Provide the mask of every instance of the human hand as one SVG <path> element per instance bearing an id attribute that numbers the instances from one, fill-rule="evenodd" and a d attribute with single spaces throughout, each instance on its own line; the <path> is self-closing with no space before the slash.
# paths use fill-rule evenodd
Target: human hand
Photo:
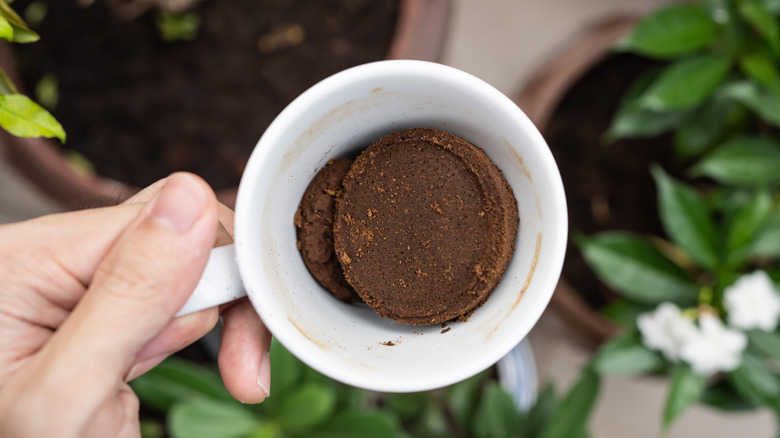
<path id="1" fill-rule="evenodd" d="M 170 354 L 197 340 L 214 326 L 219 314 L 214 308 L 177 318 L 172 318 L 195 287 L 207 261 L 212 244 L 229 242 L 233 213 L 218 204 L 212 191 L 203 181 L 191 175 L 176 174 L 144 190 L 125 205 L 49 216 L 21 223 L 0 226 L 0 398 L 0 437 L 32 436 L 138 436 L 138 400 L 126 382 L 149 370 Z M 219 362 L 226 388 L 238 399 L 252 404 L 264 400 L 270 385 L 269 355 L 270 336 L 247 300 L 222 307 L 224 326 Z M 218 230 L 218 216 L 224 226 Z"/>

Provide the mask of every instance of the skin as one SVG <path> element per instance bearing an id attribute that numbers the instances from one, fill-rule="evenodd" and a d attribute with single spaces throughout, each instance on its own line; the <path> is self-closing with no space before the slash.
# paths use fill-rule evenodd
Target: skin
<path id="1" fill-rule="evenodd" d="M 260 403 L 270 391 L 270 335 L 247 299 L 177 318 L 173 317 L 197 284 L 212 247 L 232 242 L 232 211 L 218 203 L 207 183 L 192 174 L 175 174 L 143 190 L 124 205 L 52 215 L 0 227 L 0 403 L 0 436 L 9 438 L 38 436 L 75 437 L 139 437 L 138 400 L 127 382 L 153 368 L 166 357 L 200 338 L 214 327 L 220 315 L 225 323 L 218 364 L 225 384 L 232 396 L 246 403 Z"/>

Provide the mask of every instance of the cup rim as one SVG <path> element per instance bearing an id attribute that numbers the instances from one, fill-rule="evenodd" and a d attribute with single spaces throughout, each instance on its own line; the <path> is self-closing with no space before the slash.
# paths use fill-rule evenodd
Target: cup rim
<path id="1" fill-rule="evenodd" d="M 554 243 L 550 245 L 551 251 L 545 256 L 546 274 L 544 293 L 531 309 L 523 314 L 532 321 L 507 332 L 506 339 L 502 339 L 501 348 L 493 348 L 489 353 L 472 361 L 472 365 L 465 370 L 469 375 L 477 373 L 493 365 L 525 338 L 545 310 L 552 296 L 563 265 L 568 235 L 568 220 L 565 195 L 558 168 L 546 142 L 533 124 L 520 108 L 505 95 L 483 80 L 461 70 L 433 62 L 410 60 L 386 60 L 360 65 L 337 73 L 314 85 L 291 102 L 274 120 L 258 141 L 248 163 L 238 191 L 236 207 L 236 246 L 238 263 L 250 300 L 268 328 L 296 357 L 329 377 L 354 386 L 375 390 L 393 392 L 409 392 L 433 389 L 454 383 L 452 376 L 445 373 L 422 386 L 420 384 L 405 386 L 400 382 L 390 382 L 366 381 L 357 376 L 346 375 L 332 364 L 311 363 L 313 359 L 289 342 L 284 333 L 277 324 L 278 315 L 268 315 L 264 310 L 264 303 L 258 301 L 253 290 L 264 285 L 255 284 L 256 277 L 250 271 L 257 268 L 249 263 L 248 247 L 250 243 L 245 241 L 245 230 L 253 225 L 242 212 L 250 210 L 247 205 L 258 196 L 254 177 L 250 178 L 269 156 L 279 152 L 274 143 L 288 127 L 295 122 L 297 117 L 315 102 L 355 80 L 362 80 L 370 76 L 383 76 L 395 74 L 419 77 L 446 78 L 460 86 L 469 87 L 489 100 L 490 104 L 516 121 L 518 128 L 531 138 L 536 153 L 543 156 L 539 159 L 546 167 L 543 172 L 555 172 L 550 178 L 555 182 L 554 187 L 545 187 L 545 195 L 552 197 L 553 208 L 561 214 L 551 215 Z"/>

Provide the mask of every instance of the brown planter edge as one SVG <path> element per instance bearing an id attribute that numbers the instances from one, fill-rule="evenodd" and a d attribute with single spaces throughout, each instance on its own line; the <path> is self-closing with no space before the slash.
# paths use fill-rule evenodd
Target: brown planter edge
<path id="1" fill-rule="evenodd" d="M 137 192 L 137 188 L 97 175 L 83 175 L 71 168 L 57 146 L 47 139 L 26 139 L 15 137 L 0 129 L 0 152 L 4 153 L 8 162 L 43 193 L 69 210 L 116 204 Z M 394 35 L 387 54 L 386 59 L 413 59 L 435 61 L 439 59 L 444 43 L 450 8 L 450 0 L 401 0 Z M 217 196 L 220 201 L 232 208 L 235 204 L 237 188 L 217 190 Z M 0 63 L 7 66 L 14 64 L 9 45 L 0 45 Z M 12 74 L 12 79 L 18 83 L 18 78 Z"/>
<path id="2" fill-rule="evenodd" d="M 575 83 L 591 68 L 608 56 L 614 43 L 630 33 L 640 16 L 632 14 L 610 18 L 589 28 L 573 39 L 571 43 L 555 55 L 536 72 L 528 82 L 515 100 L 519 107 L 526 113 L 543 135 L 552 115 L 569 88 Z M 608 320 L 588 304 L 566 278 L 561 277 L 551 300 L 551 306 L 589 347 L 596 347 L 618 331 L 618 326 Z"/>

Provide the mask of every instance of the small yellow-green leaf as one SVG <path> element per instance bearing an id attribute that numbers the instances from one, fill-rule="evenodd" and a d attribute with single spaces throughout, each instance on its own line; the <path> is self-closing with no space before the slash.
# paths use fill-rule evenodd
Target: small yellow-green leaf
<path id="1" fill-rule="evenodd" d="M 31 30 L 18 14 L 4 1 L 0 1 L 0 17 L 4 18 L 13 28 L 13 34 L 12 41 L 19 43 L 27 43 L 37 41 L 39 38 L 38 34 Z"/>
<path id="2" fill-rule="evenodd" d="M 10 78 L 2 68 L 0 68 L 0 95 L 17 94 L 18 92 L 16 86 Z"/>
<path id="3" fill-rule="evenodd" d="M 648 88 L 640 98 L 643 107 L 655 111 L 668 111 L 688 109 L 701 103 L 712 93 L 715 88 L 723 82 L 730 68 L 730 57 L 721 55 L 704 55 L 677 61 L 666 67 L 655 81 Z"/>
<path id="4" fill-rule="evenodd" d="M 12 40 L 13 36 L 13 28 L 9 22 L 4 18 L 0 15 L 0 39 Z"/>
<path id="5" fill-rule="evenodd" d="M 66 138 L 63 128 L 58 121 L 47 111 L 34 102 L 26 96 L 19 94 L 12 94 L 10 95 L 0 96 L 0 125 L 9 132 L 14 135 L 21 137 L 57 137 L 64 143 Z"/>

